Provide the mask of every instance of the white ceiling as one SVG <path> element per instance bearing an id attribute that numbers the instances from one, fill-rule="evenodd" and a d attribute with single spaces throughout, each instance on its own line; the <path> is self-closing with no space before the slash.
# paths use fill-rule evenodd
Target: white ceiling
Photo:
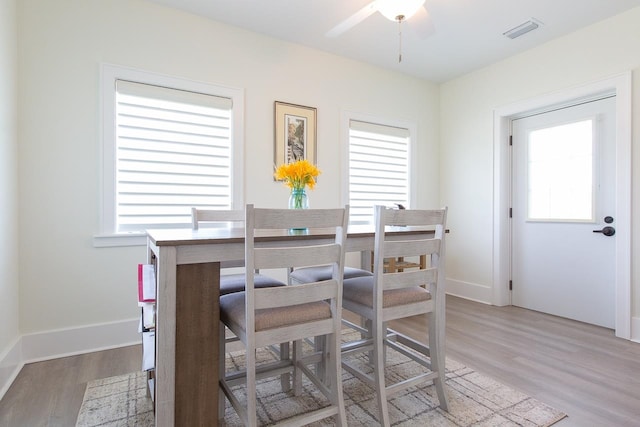
<path id="1" fill-rule="evenodd" d="M 640 0 L 426 0 L 425 4 L 435 31 L 431 36 L 421 39 L 412 28 L 411 18 L 402 27 L 402 63 L 398 62 L 399 44 L 398 25 L 376 12 L 350 30 L 335 38 L 324 36 L 329 30 L 368 4 L 371 0 L 149 0 L 156 3 L 202 15 L 218 21 L 284 40 L 304 45 L 436 82 L 446 81 L 574 31 L 578 29 L 640 5 Z M 504 37 L 503 33 L 532 18 L 543 23 L 540 28 L 514 40 Z"/>

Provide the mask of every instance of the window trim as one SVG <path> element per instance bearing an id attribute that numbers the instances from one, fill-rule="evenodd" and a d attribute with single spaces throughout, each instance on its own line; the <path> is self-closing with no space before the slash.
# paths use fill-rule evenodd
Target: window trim
<path id="1" fill-rule="evenodd" d="M 104 63 L 100 70 L 100 121 L 99 125 L 101 141 L 100 178 L 100 232 L 93 237 L 94 247 L 146 245 L 146 232 L 116 232 L 116 211 L 115 154 L 116 150 L 115 115 L 115 88 L 116 80 L 127 80 L 140 83 L 154 85 L 230 98 L 233 102 L 231 131 L 233 140 L 232 151 L 232 191 L 233 209 L 244 207 L 244 90 L 150 72 L 142 70 Z"/>
<path id="2" fill-rule="evenodd" d="M 410 167 L 408 180 L 409 186 L 408 192 L 409 198 L 409 206 L 406 208 L 413 208 L 417 206 L 417 187 L 416 183 L 417 173 L 417 143 L 418 139 L 417 124 L 408 120 L 385 118 L 375 115 L 344 110 L 341 114 L 340 129 L 341 153 L 342 166 L 341 168 L 343 180 L 341 202 L 342 205 L 349 203 L 349 162 L 350 126 L 351 120 L 376 124 L 383 126 L 402 128 L 409 130 L 409 167 Z"/>

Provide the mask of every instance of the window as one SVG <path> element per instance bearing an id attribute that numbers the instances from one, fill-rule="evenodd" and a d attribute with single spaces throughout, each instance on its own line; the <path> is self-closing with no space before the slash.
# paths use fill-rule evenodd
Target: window
<path id="1" fill-rule="evenodd" d="M 576 122 L 532 131 L 529 136 L 528 147 L 528 219 L 546 221 L 594 221 L 594 159 L 593 120 L 582 120 Z"/>
<path id="2" fill-rule="evenodd" d="M 348 154 L 348 202 L 350 206 L 350 223 L 355 224 L 373 223 L 373 205 L 380 205 L 393 206 L 401 205 L 407 208 L 411 207 L 410 177 L 411 171 L 411 139 L 415 131 L 411 132 L 412 126 L 405 126 L 386 125 L 349 118 Z"/>
<path id="3" fill-rule="evenodd" d="M 147 228 L 190 227 L 190 208 L 229 209 L 242 205 L 242 136 L 241 131 L 242 91 L 110 66 L 105 66 L 103 70 L 104 132 L 103 234 L 141 233 Z"/>

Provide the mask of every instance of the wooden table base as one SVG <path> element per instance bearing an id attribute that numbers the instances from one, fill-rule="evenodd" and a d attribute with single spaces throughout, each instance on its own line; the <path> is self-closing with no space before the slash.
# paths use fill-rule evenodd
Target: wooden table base
<path id="1" fill-rule="evenodd" d="M 175 381 L 175 426 L 216 426 L 218 422 L 218 378 L 219 300 L 219 278 L 220 272 L 219 263 L 203 263 L 201 264 L 187 264 L 177 266 L 176 320 Z"/>

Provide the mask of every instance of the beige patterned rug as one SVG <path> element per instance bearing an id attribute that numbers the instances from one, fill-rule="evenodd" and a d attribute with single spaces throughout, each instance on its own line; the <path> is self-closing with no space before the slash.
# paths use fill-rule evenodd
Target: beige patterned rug
<path id="1" fill-rule="evenodd" d="M 478 373 L 451 359 L 447 359 L 447 380 L 450 412 L 440 410 L 433 385 L 409 389 L 388 402 L 393 426 L 534 426 L 549 426 L 566 417 L 564 413 Z M 102 426 L 153 426 L 154 420 L 151 402 L 146 396 L 146 375 L 141 372 L 89 382 L 78 418 L 77 427 Z M 310 408 L 324 406 L 326 401 L 310 382 L 304 384 L 306 393 L 295 399 L 281 391 L 279 378 L 259 381 L 258 394 L 259 421 L 263 426 L 293 416 Z M 343 386 L 349 426 L 367 426 L 376 425 L 376 402 L 373 389 L 347 373 L 343 371 Z M 390 352 L 387 361 L 387 378 L 395 382 L 402 377 L 402 373 L 415 369 L 418 365 L 395 352 Z M 231 426 L 241 425 L 228 401 L 224 425 Z M 244 366 L 243 354 L 239 352 L 227 357 L 227 367 Z M 268 360 L 274 357 L 268 350 L 259 352 L 259 360 Z M 334 425 L 330 420 L 317 426 Z M 364 356 L 360 356 L 360 364 L 365 362 Z"/>

